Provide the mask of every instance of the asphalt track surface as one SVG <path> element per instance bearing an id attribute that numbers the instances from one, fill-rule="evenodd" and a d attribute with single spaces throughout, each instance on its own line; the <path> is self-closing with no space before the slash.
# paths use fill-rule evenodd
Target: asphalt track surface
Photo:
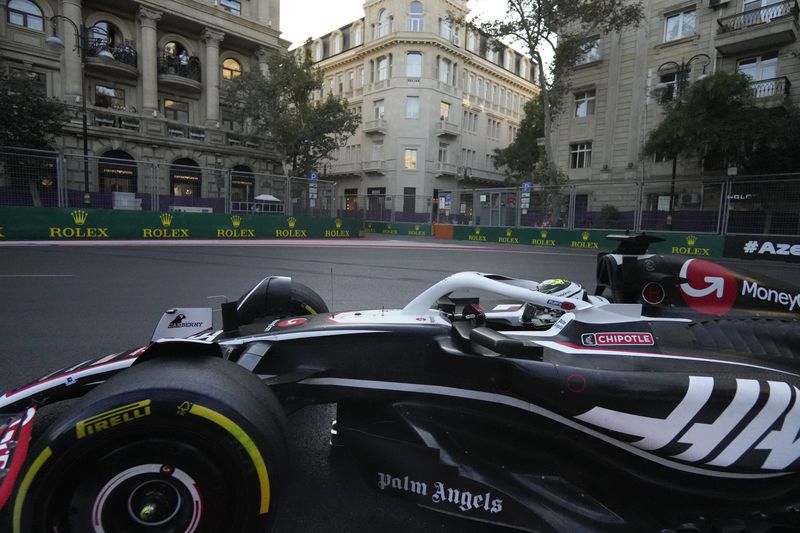
<path id="1" fill-rule="evenodd" d="M 537 280 L 555 277 L 569 278 L 592 288 L 595 264 L 593 253 L 559 249 L 548 251 L 521 247 L 442 243 L 429 239 L 388 241 L 368 239 L 354 242 L 302 241 L 219 242 L 149 245 L 130 243 L 104 243 L 100 245 L 0 244 L 0 390 L 8 390 L 61 367 L 147 343 L 162 312 L 171 307 L 206 307 L 219 302 L 207 298 L 222 295 L 235 300 L 267 275 L 287 275 L 313 288 L 336 310 L 401 307 L 425 288 L 454 272 L 472 270 Z M 327 435 L 334 412 L 330 405 L 306 408 L 290 416 L 292 475 L 288 498 L 277 521 L 278 533 L 323 532 L 493 532 L 502 530 L 421 509 L 400 499 L 382 495 L 363 479 L 355 463 L 345 454 L 330 454 Z M 800 284 L 800 269 L 785 263 L 727 261 L 723 263 Z"/>

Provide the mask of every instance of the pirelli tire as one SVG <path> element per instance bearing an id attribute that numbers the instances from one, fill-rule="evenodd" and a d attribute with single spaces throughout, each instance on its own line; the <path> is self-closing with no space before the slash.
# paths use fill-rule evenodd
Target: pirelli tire
<path id="1" fill-rule="evenodd" d="M 299 316 L 311 314 L 312 315 L 330 312 L 328 308 L 321 296 L 312 289 L 305 285 L 296 281 L 292 281 L 291 292 L 291 298 L 290 305 L 292 314 Z"/>
<path id="2" fill-rule="evenodd" d="M 35 443 L 20 477 L 10 510 L 13 533 L 154 532 L 262 532 L 271 530 L 286 487 L 288 468 L 285 415 L 273 394 L 256 376 L 233 363 L 214 357 L 167 357 L 149 361 L 126 370 L 84 396 Z"/>

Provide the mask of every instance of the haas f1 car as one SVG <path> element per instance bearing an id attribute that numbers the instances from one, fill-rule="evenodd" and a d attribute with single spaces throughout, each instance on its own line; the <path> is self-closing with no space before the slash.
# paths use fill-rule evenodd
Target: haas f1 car
<path id="1" fill-rule="evenodd" d="M 800 289 L 782 282 L 736 272 L 707 260 L 647 255 L 650 236 L 620 236 L 617 251 L 598 255 L 596 290 L 592 294 L 566 281 L 535 282 L 476 272 L 459 272 L 430 287 L 401 309 L 330 312 L 318 294 L 286 277 L 267 277 L 236 302 L 222 304 L 221 322 L 215 330 L 210 309 L 184 308 L 167 311 L 148 345 L 62 369 L 0 397 L 0 503 L 4 530 L 15 532 L 172 532 L 269 531 L 279 510 L 288 481 L 286 414 L 309 404 L 336 403 L 337 415 L 331 431 L 331 444 L 353 453 L 375 491 L 410 499 L 427 509 L 524 531 L 782 531 L 800 528 Z M 31 433 L 38 408 L 67 399 L 74 400 L 55 421 Z"/>

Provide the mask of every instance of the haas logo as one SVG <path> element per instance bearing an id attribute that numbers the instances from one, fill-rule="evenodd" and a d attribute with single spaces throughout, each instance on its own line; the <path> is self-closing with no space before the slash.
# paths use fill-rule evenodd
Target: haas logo
<path id="1" fill-rule="evenodd" d="M 183 314 L 178 314 L 170 323 L 168 327 L 172 328 L 176 328 L 181 327 L 182 323 L 182 321 L 187 317 Z"/>
<path id="2" fill-rule="evenodd" d="M 683 265 L 680 272 L 680 277 L 690 281 L 679 285 L 681 294 L 687 305 L 697 311 L 708 314 L 722 315 L 728 312 L 733 306 L 736 299 L 738 290 L 736 278 L 726 269 L 714 263 L 700 259 L 689 259 Z"/>

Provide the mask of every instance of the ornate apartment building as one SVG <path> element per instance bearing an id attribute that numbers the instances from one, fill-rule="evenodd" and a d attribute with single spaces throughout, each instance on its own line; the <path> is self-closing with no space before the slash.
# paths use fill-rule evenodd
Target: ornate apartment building
<path id="1" fill-rule="evenodd" d="M 639 157 L 647 134 L 664 118 L 663 101 L 677 97 L 678 92 L 702 76 L 716 71 L 743 72 L 751 76 L 754 97 L 765 106 L 781 102 L 787 97 L 797 102 L 800 76 L 800 60 L 796 56 L 798 36 L 798 6 L 796 1 L 756 0 L 644 0 L 644 21 L 637 27 L 617 34 L 599 35 L 593 40 L 594 45 L 571 74 L 571 93 L 556 126 L 553 142 L 558 165 L 568 174 L 571 182 L 584 187 L 576 199 L 576 211 L 598 212 L 600 206 L 608 204 L 621 205 L 620 198 L 629 196 L 632 204 L 635 188 L 607 185 L 613 182 L 629 183 L 635 179 L 643 179 L 648 185 L 643 200 L 648 211 L 664 210 L 669 201 L 673 161 Z M 709 179 L 736 172 L 720 162 L 678 159 L 676 175 L 694 183 L 683 183 L 674 192 L 676 209 L 700 210 L 718 207 L 722 192 L 719 186 L 704 186 L 698 175 Z"/>
<path id="2" fill-rule="evenodd" d="M 65 100 L 75 113 L 63 136 L 55 140 L 53 148 L 63 153 L 83 155 L 81 97 L 86 96 L 90 166 L 89 190 L 100 195 L 113 191 L 143 193 L 145 185 L 141 165 L 119 166 L 117 159 L 164 163 L 164 175 L 159 178 L 159 194 L 200 198 L 219 193 L 218 185 L 201 167 L 227 168 L 238 171 L 230 192 L 236 197 L 253 197 L 253 172 L 271 172 L 278 158 L 266 140 L 243 137 L 232 115 L 220 100 L 221 87 L 226 80 L 252 69 L 266 70 L 268 52 L 287 50 L 289 43 L 279 38 L 280 0 L 7 0 L 0 27 L 0 66 L 4 74 L 29 76 L 39 81 L 45 94 Z M 69 179 L 80 189 L 83 183 L 82 158 L 68 159 Z M 65 49 L 52 50 L 46 41 L 53 33 L 53 23 Z"/>
<path id="3" fill-rule="evenodd" d="M 460 18 L 469 14 L 465 0 L 369 0 L 364 5 L 365 17 L 314 40 L 304 50 L 324 73 L 324 90 L 317 97 L 330 93 L 343 96 L 364 117 L 361 128 L 336 155 L 323 172 L 337 181 L 339 194 L 346 197 L 346 209 L 353 209 L 358 195 L 406 196 L 409 203 L 414 196 L 436 196 L 437 191 L 474 186 L 502 185 L 505 176 L 495 168 L 492 159 L 493 149 L 507 146 L 513 140 L 522 117 L 524 104 L 539 92 L 535 82 L 537 65 L 528 58 L 501 44 L 489 42 L 484 35 L 452 25 L 448 13 Z"/>

